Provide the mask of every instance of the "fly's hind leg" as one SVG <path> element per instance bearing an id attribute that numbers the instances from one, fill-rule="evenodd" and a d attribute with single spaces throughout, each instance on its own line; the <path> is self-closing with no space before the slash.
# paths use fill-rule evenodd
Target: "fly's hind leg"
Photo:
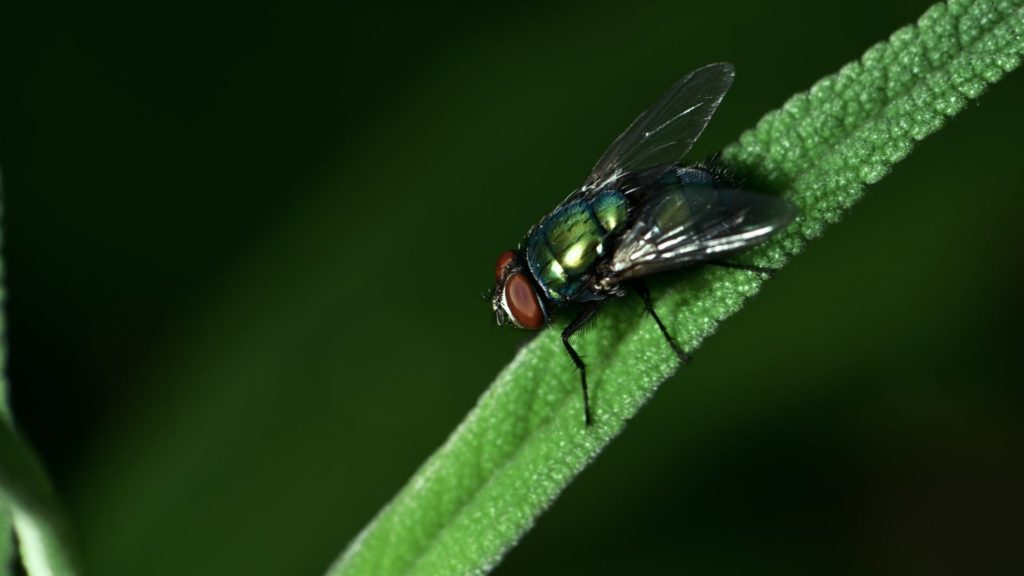
<path id="1" fill-rule="evenodd" d="M 666 327 L 655 311 L 649 290 L 644 282 L 637 282 L 633 287 L 644 302 L 645 310 L 654 319 L 658 326 L 664 337 L 684 365 L 690 361 L 690 355 L 685 352 L 676 340 L 668 331 Z"/>
<path id="2" fill-rule="evenodd" d="M 576 318 L 562 331 L 561 336 L 564 346 L 580 373 L 583 398 L 585 423 L 589 427 L 592 423 L 592 418 L 589 401 L 589 395 L 586 377 L 586 366 L 582 359 L 570 343 L 570 338 L 591 320 L 600 308 L 601 302 L 595 301 L 587 304 Z"/>

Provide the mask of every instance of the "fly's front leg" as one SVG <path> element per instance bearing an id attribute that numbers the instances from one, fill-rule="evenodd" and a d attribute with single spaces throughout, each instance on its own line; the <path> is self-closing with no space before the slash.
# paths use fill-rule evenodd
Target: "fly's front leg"
<path id="1" fill-rule="evenodd" d="M 589 401 L 589 395 L 586 377 L 586 366 L 582 359 L 570 343 L 570 338 L 590 321 L 601 307 L 601 301 L 594 301 L 586 304 L 578 316 L 562 331 L 561 336 L 564 347 L 578 369 L 580 373 L 583 398 L 585 422 L 588 427 L 592 424 L 592 418 Z"/>
<path id="2" fill-rule="evenodd" d="M 633 286 L 638 294 L 643 300 L 646 312 L 651 315 L 657 324 L 664 337 L 683 364 L 690 362 L 690 356 L 682 348 L 675 339 L 668 331 L 666 327 L 655 311 L 649 291 L 646 285 L 642 282 L 638 282 Z"/>

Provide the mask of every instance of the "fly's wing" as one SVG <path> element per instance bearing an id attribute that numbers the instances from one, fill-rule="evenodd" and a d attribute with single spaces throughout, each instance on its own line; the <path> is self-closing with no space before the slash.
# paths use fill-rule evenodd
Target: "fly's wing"
<path id="1" fill-rule="evenodd" d="M 715 63 L 697 69 L 677 82 L 649 108 L 638 117 L 612 144 L 596 164 L 583 186 L 581 192 L 599 191 L 626 174 L 642 175 L 646 182 L 654 181 L 687 153 L 702 133 L 734 79 L 734 69 L 730 63 Z"/>
<path id="2" fill-rule="evenodd" d="M 761 242 L 790 223 L 796 215 L 796 208 L 783 198 L 746 191 L 705 187 L 674 188 L 673 190 L 652 196 L 641 209 L 633 225 L 621 238 L 612 256 L 610 266 L 613 274 L 622 279 L 642 276 L 703 261 L 716 259 Z"/>

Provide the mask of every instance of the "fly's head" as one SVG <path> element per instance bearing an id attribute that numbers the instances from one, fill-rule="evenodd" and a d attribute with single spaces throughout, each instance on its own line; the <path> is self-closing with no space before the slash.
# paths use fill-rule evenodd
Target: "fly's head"
<path id="1" fill-rule="evenodd" d="M 498 325 L 510 323 L 519 328 L 529 330 L 539 330 L 547 323 L 547 315 L 543 303 L 531 275 L 516 251 L 506 251 L 499 256 L 495 271 L 496 284 L 491 296 L 491 301 Z"/>

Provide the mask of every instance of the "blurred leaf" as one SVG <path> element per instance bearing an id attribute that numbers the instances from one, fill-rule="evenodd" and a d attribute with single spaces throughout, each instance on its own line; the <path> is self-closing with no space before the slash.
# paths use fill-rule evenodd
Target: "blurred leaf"
<path id="1" fill-rule="evenodd" d="M 6 575 L 11 574 L 11 569 L 13 564 L 14 552 L 14 544 L 12 520 L 9 506 L 5 501 L 0 501 L 0 574 Z"/>
<path id="2" fill-rule="evenodd" d="M 329 574 L 459 574 L 489 571 L 567 485 L 623 427 L 665 379 L 675 372 L 679 364 L 652 322 L 641 317 L 641 307 L 631 298 L 608 306 L 592 330 L 581 337 L 580 349 L 591 353 L 588 363 L 596 425 L 583 428 L 577 376 L 561 345 L 557 329 L 546 329 L 506 367 L 460 426 L 346 550 Z M 795 96 L 724 152 L 722 162 L 745 177 L 750 187 L 783 194 L 800 207 L 802 215 L 791 228 L 749 255 L 757 264 L 778 267 L 839 218 L 862 194 L 865 186 L 876 181 L 909 152 L 915 142 L 932 133 L 993 82 L 1018 65 L 1024 49 L 1024 1 L 966 0 L 935 5 L 915 25 L 903 28 L 834 75 L 819 81 L 809 92 Z M 681 282 L 659 288 L 656 305 L 683 347 L 693 350 L 760 288 L 760 277 L 735 270 L 698 270 Z"/>
<path id="3" fill-rule="evenodd" d="M 0 495 L 0 538 L 4 539 L 0 547 L 0 569 L 7 573 L 12 564 L 13 549 L 12 524 L 18 535 L 22 559 L 29 576 L 62 576 L 75 574 L 71 541 L 65 521 L 45 471 L 33 452 L 15 433 L 7 403 L 6 346 L 0 348 Z M 4 333 L 4 318 L 0 314 L 0 333 Z M 0 281 L 0 300 L 3 299 L 2 281 Z"/>
<path id="4" fill-rule="evenodd" d="M 12 508 L 13 523 L 18 536 L 23 562 L 30 576 L 59 576 L 76 574 L 70 535 L 64 518 L 42 466 L 34 455 L 17 436 L 8 422 L 4 421 L 0 427 L 0 488 Z"/>

